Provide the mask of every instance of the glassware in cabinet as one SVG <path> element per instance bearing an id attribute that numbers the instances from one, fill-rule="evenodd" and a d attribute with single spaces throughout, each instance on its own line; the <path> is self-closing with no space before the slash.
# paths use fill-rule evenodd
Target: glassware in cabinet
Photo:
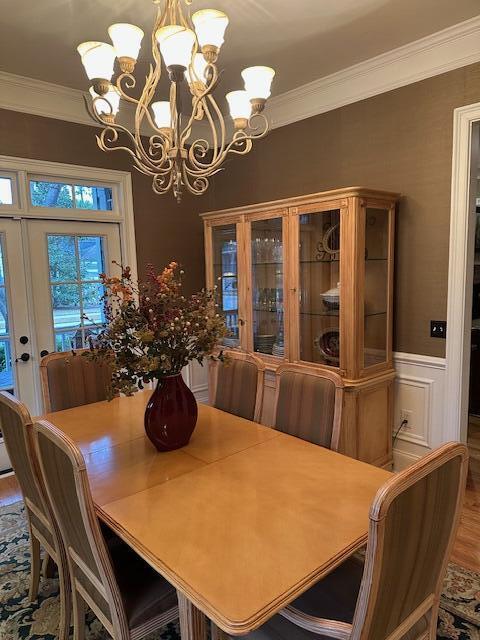
<path id="1" fill-rule="evenodd" d="M 225 318 L 225 322 L 230 334 L 223 339 L 223 345 L 230 347 L 236 347 L 240 345 L 239 326 L 239 304 L 238 281 L 238 254 L 237 225 L 233 224 L 212 226 L 213 279 L 217 287 L 219 311 Z"/>
<path id="2" fill-rule="evenodd" d="M 250 222 L 251 238 L 251 253 L 252 281 L 251 288 L 253 348 L 255 352 L 271 355 L 281 358 L 285 356 L 284 294 L 284 269 L 283 220 L 282 216 L 268 219 L 254 220 Z"/>

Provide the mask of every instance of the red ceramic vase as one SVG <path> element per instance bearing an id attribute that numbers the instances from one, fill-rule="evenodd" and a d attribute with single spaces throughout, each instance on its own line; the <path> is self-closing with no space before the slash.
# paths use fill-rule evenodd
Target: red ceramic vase
<path id="1" fill-rule="evenodd" d="M 192 392 L 185 383 L 181 374 L 163 377 L 158 380 L 157 386 L 148 403 L 145 411 L 144 424 L 147 435 L 158 451 L 169 451 L 177 449 L 187 444 L 195 428 L 198 412 L 197 402 Z"/>

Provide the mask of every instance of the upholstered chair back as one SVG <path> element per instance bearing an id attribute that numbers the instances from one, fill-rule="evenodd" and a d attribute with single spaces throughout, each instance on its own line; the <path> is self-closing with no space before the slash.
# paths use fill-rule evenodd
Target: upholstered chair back
<path id="1" fill-rule="evenodd" d="M 56 353 L 49 354 L 42 359 L 40 365 L 44 402 L 46 412 L 53 412 L 100 401 L 106 399 L 111 375 L 111 370 L 107 365 L 89 360 L 83 356 L 85 349 L 72 352 Z"/>
<path id="2" fill-rule="evenodd" d="M 27 407 L 6 391 L 0 391 L 0 427 L 2 431 L 8 454 L 18 482 L 23 495 L 25 507 L 32 527 L 38 532 L 40 539 L 44 540 L 50 547 L 54 548 L 51 523 L 44 496 L 39 480 L 37 464 L 33 447 L 31 430 L 33 425 Z"/>
<path id="3" fill-rule="evenodd" d="M 301 365 L 285 364 L 277 368 L 277 386 L 274 425 L 278 430 L 330 449 L 337 450 L 339 442 L 344 393 L 344 384 L 340 376 L 332 372 L 316 370 Z"/>
<path id="4" fill-rule="evenodd" d="M 466 446 L 455 443 L 450 443 L 440 448 L 409 469 L 395 476 L 379 490 L 370 512 L 370 525 L 364 573 L 354 618 L 351 640 L 375 640 L 391 637 L 413 639 L 420 637 L 435 637 L 438 606 L 447 563 L 460 515 L 465 489 L 468 459 Z"/>
<path id="5" fill-rule="evenodd" d="M 249 420 L 259 422 L 261 417 L 263 393 L 264 373 L 265 368 L 263 362 L 255 356 L 238 351 L 228 350 L 223 353 L 228 357 L 226 362 L 212 362 L 211 374 L 212 404 L 217 408 Z"/>
<path id="6" fill-rule="evenodd" d="M 72 582 L 87 604 L 91 606 L 100 617 L 102 623 L 111 634 L 115 629 L 128 627 L 117 582 L 114 575 L 110 558 L 93 504 L 83 455 L 72 440 L 61 431 L 46 421 L 40 421 L 34 425 L 34 438 L 36 443 L 41 471 L 50 501 L 65 545 Z"/>

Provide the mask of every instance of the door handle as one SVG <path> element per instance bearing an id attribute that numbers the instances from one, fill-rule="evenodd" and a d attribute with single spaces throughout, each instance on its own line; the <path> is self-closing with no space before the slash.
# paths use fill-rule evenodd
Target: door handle
<path id="1" fill-rule="evenodd" d="M 42 350 L 40 353 L 40 357 L 42 357 L 42 358 L 49 354 L 48 350 Z"/>
<path id="2" fill-rule="evenodd" d="M 16 358 L 15 362 L 23 361 L 24 362 L 28 362 L 30 358 L 30 354 L 25 352 L 26 353 L 22 353 L 18 358 Z"/>

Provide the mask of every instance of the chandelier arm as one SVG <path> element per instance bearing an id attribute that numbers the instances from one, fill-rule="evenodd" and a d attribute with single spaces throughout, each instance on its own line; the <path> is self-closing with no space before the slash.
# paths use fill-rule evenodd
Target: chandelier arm
<path id="1" fill-rule="evenodd" d="M 189 170 L 196 175 L 201 176 L 212 174 L 218 170 L 225 160 L 227 155 L 230 153 L 238 155 L 245 155 L 249 153 L 253 146 L 253 141 L 263 138 L 269 132 L 268 121 L 264 114 L 256 114 L 249 119 L 249 127 L 253 133 L 247 133 L 243 130 L 235 131 L 231 141 L 220 152 L 215 162 L 211 162 L 207 165 L 200 163 L 195 157 L 195 162 L 192 162 L 192 154 L 189 153 L 188 158 L 192 165 Z M 196 141 L 191 145 L 193 147 L 203 141 Z M 222 115 L 220 121 L 223 127 L 225 126 Z M 253 124 L 259 119 L 260 124 Z"/>
<path id="2" fill-rule="evenodd" d="M 142 139 L 139 145 L 136 143 L 135 136 L 124 126 L 117 124 L 113 124 L 103 129 L 101 133 L 97 138 L 98 143 L 101 149 L 105 151 L 111 151 L 119 149 L 128 150 L 129 154 L 134 158 L 137 165 L 147 168 L 155 172 L 161 171 L 165 162 L 168 159 L 165 153 L 157 162 L 145 152 Z M 119 137 L 119 132 L 124 133 L 131 142 L 133 149 L 125 146 L 115 147 L 110 147 L 108 143 L 113 144 L 117 142 Z M 106 138 L 110 135 L 110 139 Z"/>
<path id="3" fill-rule="evenodd" d="M 181 144 L 185 145 L 191 132 L 199 104 L 204 104 L 206 96 L 210 95 L 217 83 L 219 76 L 217 68 L 215 64 L 211 63 L 206 66 L 205 75 L 209 69 L 211 71 L 211 76 L 204 89 L 195 96 L 194 97 L 192 103 L 192 112 L 181 134 Z"/>
<path id="4" fill-rule="evenodd" d="M 218 135 L 216 126 L 207 103 L 204 104 L 204 112 L 210 126 L 210 129 L 212 133 L 213 142 L 211 145 L 205 138 L 197 139 L 190 145 L 188 153 L 188 158 L 192 166 L 198 170 L 202 171 L 209 168 L 217 160 L 219 152 L 218 147 Z M 201 159 L 206 157 L 210 148 L 212 151 L 212 158 L 206 162 L 202 162 Z"/>
<path id="5" fill-rule="evenodd" d="M 165 182 L 163 177 L 158 174 L 154 175 L 152 182 L 152 187 L 153 191 L 159 195 L 162 195 L 166 193 L 172 188 L 174 176 L 173 172 L 171 172 L 167 182 Z"/>
<path id="6" fill-rule="evenodd" d="M 190 180 L 189 171 L 184 163 L 182 170 L 182 180 L 183 184 L 187 187 L 188 191 L 194 195 L 199 196 L 204 194 L 209 186 L 209 181 L 208 177 L 204 176 L 194 176 L 193 184 Z"/>
<path id="7" fill-rule="evenodd" d="M 145 175 L 151 175 L 149 170 L 145 167 L 133 151 L 129 147 L 123 146 L 116 146 L 112 147 L 107 145 L 103 139 L 103 135 L 106 131 L 105 129 L 100 136 L 96 136 L 98 146 L 102 151 L 107 152 L 111 152 L 120 151 L 125 152 L 131 156 L 135 168 Z"/>

